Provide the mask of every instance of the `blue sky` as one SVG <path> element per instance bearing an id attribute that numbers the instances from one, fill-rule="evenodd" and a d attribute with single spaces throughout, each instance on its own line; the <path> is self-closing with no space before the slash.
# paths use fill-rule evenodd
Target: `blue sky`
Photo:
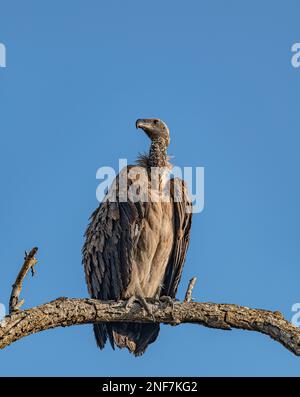
<path id="1" fill-rule="evenodd" d="M 195 300 L 230 303 L 281 311 L 290 320 L 292 316 L 291 305 L 300 301 L 299 280 L 300 247 L 299 242 L 300 209 L 299 106 L 300 70 L 291 66 L 291 45 L 300 41 L 299 17 L 300 6 L 298 1 L 230 1 L 122 0 L 8 1 L 0 0 L 0 41 L 7 47 L 7 68 L 0 68 L 1 194 L 0 217 L 1 265 L 0 302 L 7 304 L 12 283 L 22 261 L 24 249 L 39 246 L 37 277 L 26 279 L 23 292 L 27 308 L 62 296 L 87 297 L 81 258 L 82 237 L 91 212 L 97 205 L 95 193 L 98 182 L 95 177 L 97 168 L 104 165 L 116 167 L 120 158 L 127 157 L 131 163 L 150 144 L 144 135 L 135 130 L 134 121 L 141 117 L 160 117 L 170 126 L 172 140 L 169 152 L 178 166 L 205 166 L 205 210 L 194 216 L 191 243 L 178 297 L 182 298 L 189 279 L 193 276 L 199 277 L 194 292 Z M 123 375 L 300 375 L 300 360 L 275 342 L 260 334 L 234 330 L 229 332 L 207 329 L 197 325 L 163 326 L 159 338 L 141 358 L 134 358 L 126 351 L 112 351 L 109 346 L 101 353 L 95 345 L 90 325 L 52 330 L 25 338 L 0 352 L 0 375 L 83 375 L 98 376 Z"/>

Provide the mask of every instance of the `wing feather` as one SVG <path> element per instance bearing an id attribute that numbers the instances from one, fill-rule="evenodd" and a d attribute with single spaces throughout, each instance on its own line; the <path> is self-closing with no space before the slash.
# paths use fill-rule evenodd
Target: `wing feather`
<path id="1" fill-rule="evenodd" d="M 86 240 L 82 250 L 83 258 L 83 262 L 89 293 L 94 298 L 104 300 L 117 300 L 122 299 L 122 292 L 125 291 L 129 283 L 132 269 L 132 248 L 136 243 L 139 237 L 136 233 L 137 228 L 140 229 L 144 212 L 143 204 L 130 202 L 118 202 L 118 191 L 117 194 L 117 202 L 111 202 L 107 197 L 92 214 L 90 223 L 85 234 Z M 98 340 L 98 345 L 103 348 L 108 335 L 112 342 L 111 332 L 108 331 L 108 326 L 104 324 L 97 324 Z M 116 179 L 116 186 L 118 186 L 119 175 Z"/>
<path id="2" fill-rule="evenodd" d="M 161 295 L 169 296 L 175 298 L 177 290 L 181 277 L 183 268 L 190 239 L 190 233 L 192 217 L 192 203 L 189 197 L 187 189 L 184 181 L 178 178 L 174 178 L 170 180 L 170 191 L 174 209 L 174 240 L 172 252 L 168 263 L 162 288 Z"/>

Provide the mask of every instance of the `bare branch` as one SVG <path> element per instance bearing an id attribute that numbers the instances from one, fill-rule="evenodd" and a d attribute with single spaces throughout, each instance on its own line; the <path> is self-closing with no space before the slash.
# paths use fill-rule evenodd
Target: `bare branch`
<path id="1" fill-rule="evenodd" d="M 105 302 L 93 299 L 80 299 L 60 298 L 45 304 L 23 311 L 16 310 L 24 303 L 24 300 L 19 301 L 23 280 L 30 269 L 34 275 L 34 266 L 37 262 L 35 255 L 38 249 L 34 247 L 29 254 L 25 253 L 25 261 L 14 284 L 10 300 L 10 314 L 0 322 L 0 350 L 14 342 L 26 336 L 53 328 L 84 324 L 90 324 L 98 322 L 126 322 L 149 323 L 153 322 L 174 325 L 185 323 L 199 324 L 207 327 L 228 330 L 234 328 L 259 332 L 268 335 L 275 340 L 280 343 L 296 355 L 300 357 L 300 329 L 285 320 L 280 312 L 275 312 L 259 309 L 253 309 L 233 304 L 226 304 L 191 302 L 193 289 L 196 282 L 196 276 L 191 279 L 183 302 L 174 301 L 170 306 L 158 301 L 148 300 L 148 304 L 152 306 L 152 314 L 147 312 L 136 303 L 132 309 L 128 309 L 123 302 L 109 301 Z"/>
<path id="2" fill-rule="evenodd" d="M 192 292 L 194 287 L 197 280 L 196 276 L 195 278 L 194 276 L 189 282 L 189 283 L 185 296 L 184 302 L 188 302 L 192 301 Z"/>
<path id="3" fill-rule="evenodd" d="M 39 248 L 35 247 L 27 254 L 26 250 L 25 253 L 24 263 L 17 277 L 15 282 L 12 287 L 12 292 L 10 297 L 9 306 L 9 312 L 11 313 L 14 311 L 18 310 L 24 303 L 24 299 L 20 300 L 19 302 L 19 298 L 22 288 L 23 281 L 26 276 L 27 272 L 31 269 L 32 273 L 33 276 L 34 274 L 34 266 L 37 262 L 37 258 L 36 260 L 35 255 L 37 253 L 38 249 Z"/>
<path id="4" fill-rule="evenodd" d="M 148 323 L 153 322 L 153 318 L 138 305 L 130 310 L 125 308 L 124 302 L 103 302 L 92 299 L 78 299 L 60 298 L 46 304 L 23 311 L 17 311 L 6 317 L 0 323 L 0 348 L 2 349 L 14 342 L 26 336 L 52 328 L 99 322 L 131 322 Z M 284 319 L 281 313 L 258 309 L 252 309 L 232 304 L 203 303 L 193 302 L 175 302 L 173 308 L 159 303 L 153 305 L 153 312 L 156 322 L 174 325 L 185 323 L 199 324 L 207 327 L 228 330 L 235 328 L 259 332 L 268 335 L 280 343 L 296 355 L 300 356 L 300 330 Z"/>

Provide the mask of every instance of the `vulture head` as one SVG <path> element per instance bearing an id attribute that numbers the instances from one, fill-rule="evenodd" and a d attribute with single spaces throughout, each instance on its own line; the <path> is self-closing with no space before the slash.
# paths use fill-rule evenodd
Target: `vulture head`
<path id="1" fill-rule="evenodd" d="M 136 122 L 136 128 L 141 128 L 148 136 L 151 140 L 152 141 L 162 138 L 164 139 L 166 146 L 169 146 L 170 142 L 170 137 L 169 130 L 167 126 L 162 120 L 154 118 L 150 119 L 138 119 Z"/>

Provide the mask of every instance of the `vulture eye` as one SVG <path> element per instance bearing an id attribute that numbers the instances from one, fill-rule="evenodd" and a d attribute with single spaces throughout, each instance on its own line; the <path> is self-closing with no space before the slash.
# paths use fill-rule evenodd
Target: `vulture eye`
<path id="1" fill-rule="evenodd" d="M 154 120 L 154 124 L 157 125 L 158 123 L 158 121 L 156 120 Z"/>

